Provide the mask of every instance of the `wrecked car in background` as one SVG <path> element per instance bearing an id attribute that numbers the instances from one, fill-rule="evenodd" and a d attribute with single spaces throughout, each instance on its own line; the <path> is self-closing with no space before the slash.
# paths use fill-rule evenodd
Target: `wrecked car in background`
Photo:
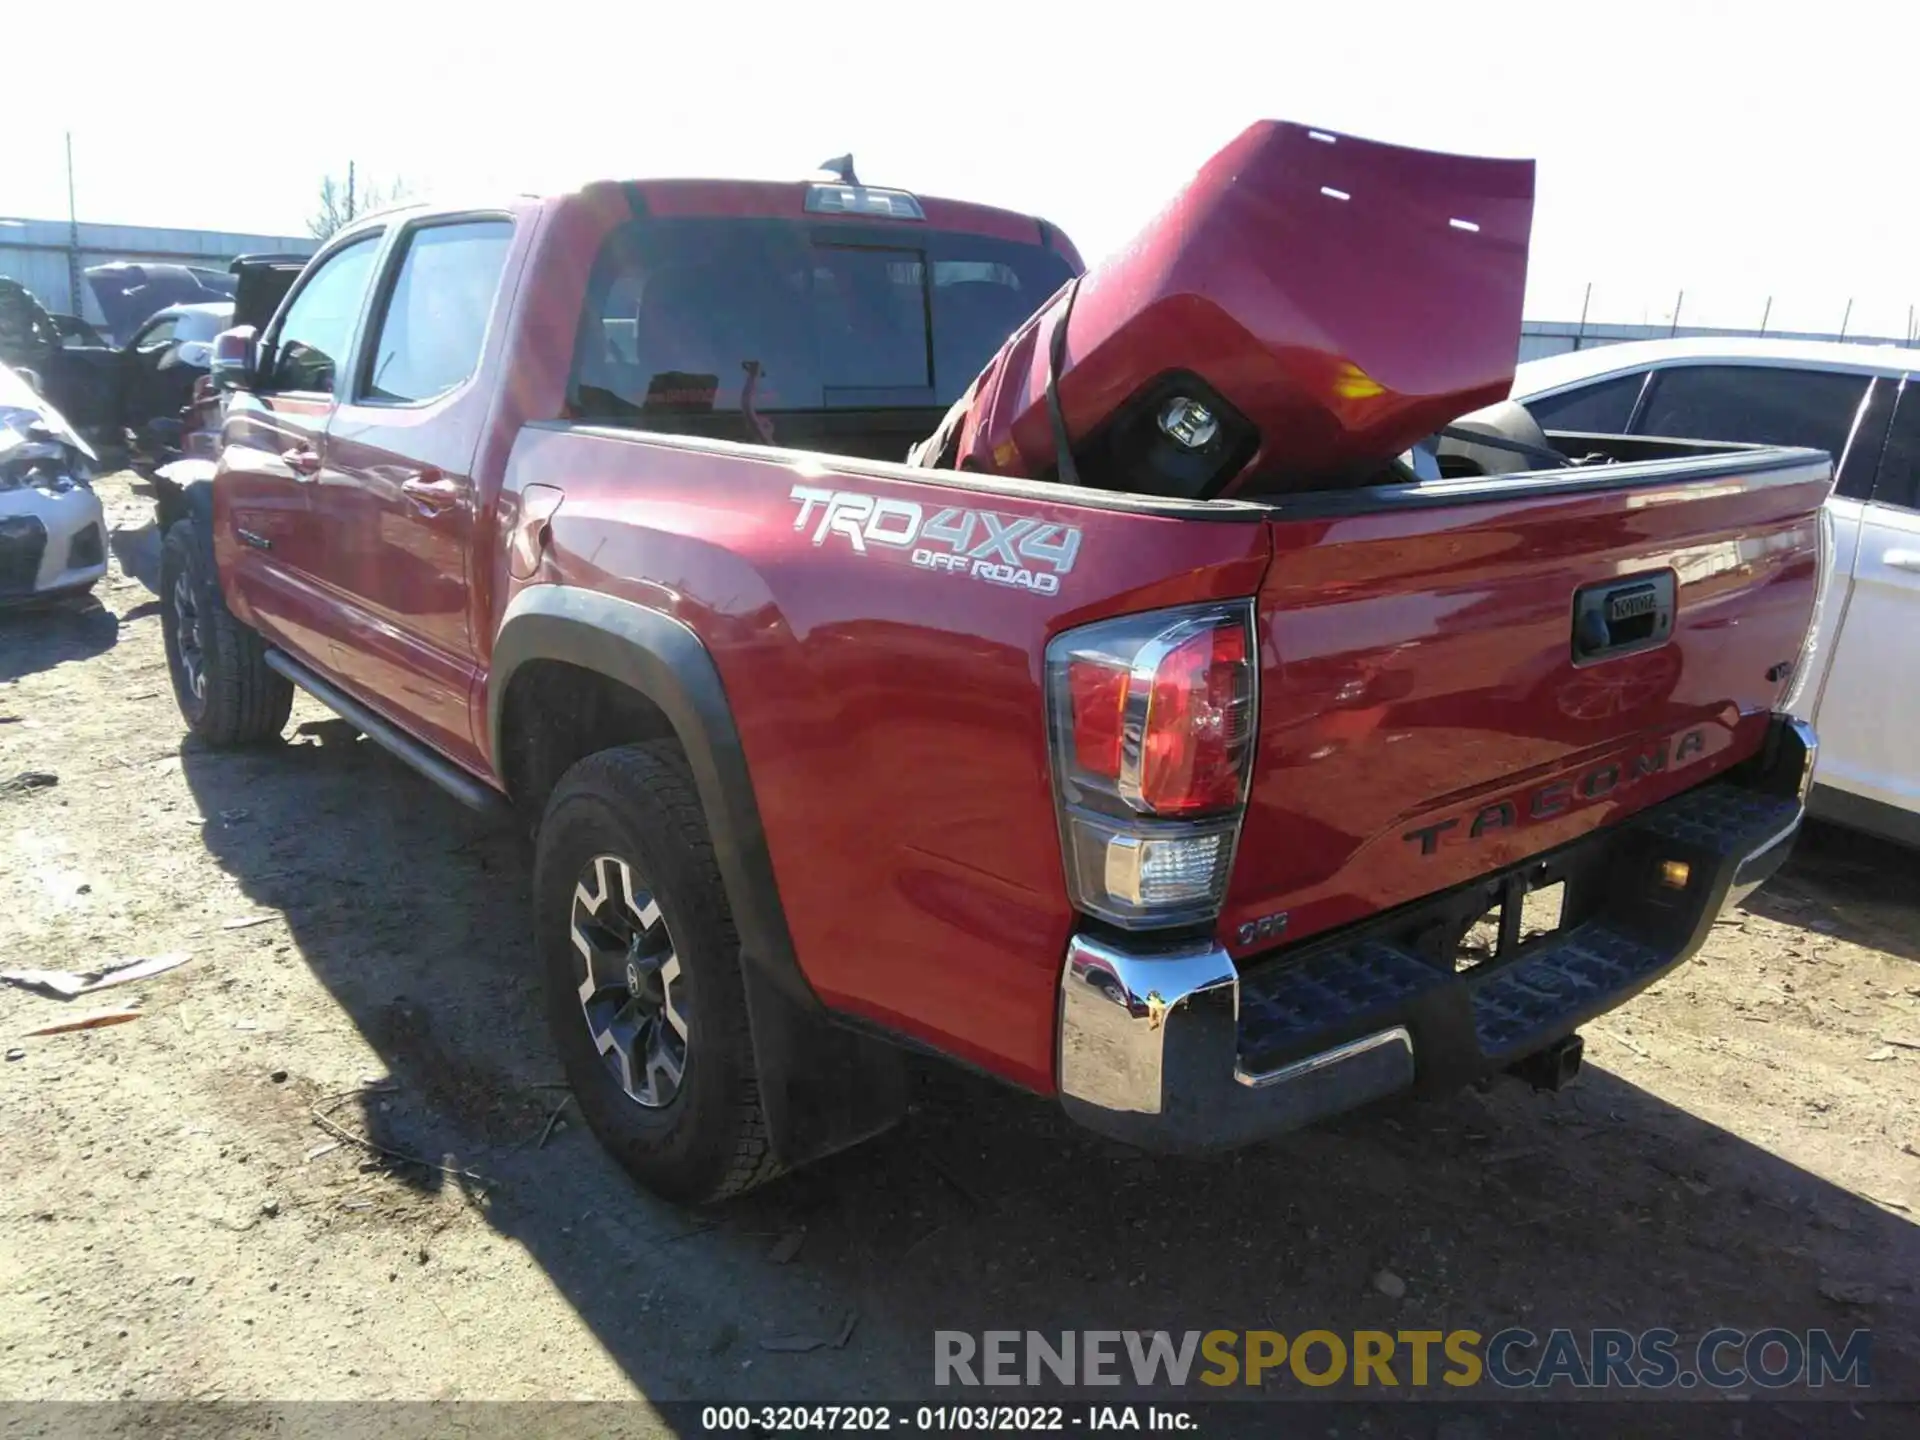
<path id="1" fill-rule="evenodd" d="M 141 433 L 157 415 L 142 406 L 153 387 L 143 381 L 129 386 L 143 368 L 137 349 L 156 345 L 149 322 L 171 307 L 231 304 L 235 277 L 217 270 L 178 264 L 122 261 L 93 266 L 83 272 L 87 286 L 105 321 L 103 330 L 76 317 L 57 329 L 53 345 L 32 361 L 0 354 L 0 359 L 31 364 L 40 375 L 43 392 L 81 434 L 106 451 L 118 451 L 128 429 Z M 191 389 L 190 380 L 167 414 L 176 414 Z"/>
<path id="2" fill-rule="evenodd" d="M 113 262 L 87 268 L 83 276 L 104 318 L 107 332 L 115 343 L 124 346 L 150 317 L 169 307 L 231 302 L 235 292 L 235 278 L 231 273 L 211 268 L 170 263 Z"/>
<path id="3" fill-rule="evenodd" d="M 233 303 L 225 302 L 170 306 L 150 317 L 123 347 L 118 375 L 116 412 L 130 467 L 144 474 L 180 456 L 190 408 L 200 381 L 209 376 L 213 339 L 232 322 Z"/>
<path id="4" fill-rule="evenodd" d="M 183 453 L 183 436 L 196 425 L 191 407 L 212 392 L 199 384 L 209 373 L 213 337 L 236 321 L 236 300 L 250 295 L 253 306 L 261 305 L 261 274 L 297 273 L 300 257 L 273 255 L 237 259 L 225 272 L 172 264 L 111 263 L 86 270 L 87 281 L 114 341 L 74 317 L 48 316 L 27 297 L 37 321 L 33 339 L 48 331 L 47 343 L 35 345 L 31 358 L 11 357 L 34 368 L 42 392 L 113 465 L 125 464 L 148 477 Z M 285 284 L 266 298 L 267 311 L 254 323 L 265 323 Z"/>
<path id="5" fill-rule="evenodd" d="M 0 363 L 0 603 L 84 593 L 103 576 L 106 566 L 105 523 L 101 504 L 91 485 L 94 454 L 61 414 L 41 396 L 22 373 Z"/>

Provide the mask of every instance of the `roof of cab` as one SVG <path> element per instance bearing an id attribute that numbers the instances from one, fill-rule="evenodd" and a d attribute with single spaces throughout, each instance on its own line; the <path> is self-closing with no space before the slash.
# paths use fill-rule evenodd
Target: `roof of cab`
<path id="1" fill-rule="evenodd" d="M 1511 395 L 1523 399 L 1606 376 L 1676 364 L 1722 362 L 1768 365 L 1787 365 L 1863 373 L 1905 373 L 1920 370 L 1920 349 L 1838 342 L 1738 336 L 1697 336 L 1602 345 L 1526 361 L 1517 367 Z"/>
<path id="2" fill-rule="evenodd" d="M 932 197 L 909 191 L 925 213 L 925 222 L 874 215 L 842 215 L 807 211 L 806 202 L 814 181 L 773 181 L 690 178 L 686 179 L 647 179 L 621 182 L 621 188 L 644 199 L 648 214 L 662 218 L 779 218 L 826 224 L 853 223 L 867 226 L 900 227 L 904 235 L 920 224 L 936 229 L 955 230 L 1028 244 L 1053 244 L 1058 232 L 1037 217 L 978 203 Z M 866 186 L 870 189 L 900 190 L 900 187 Z"/>
<path id="3" fill-rule="evenodd" d="M 925 215 L 924 221 L 864 214 L 851 215 L 807 211 L 807 194 L 816 181 L 773 181 L 705 178 L 663 178 L 592 182 L 574 191 L 544 197 L 545 205 L 568 205 L 584 199 L 603 204 L 609 192 L 617 192 L 630 207 L 636 199 L 643 201 L 645 213 L 658 218 L 753 218 L 788 219 L 826 225 L 851 224 L 867 227 L 899 227 L 903 237 L 920 228 L 963 232 L 1058 250 L 1078 272 L 1083 261 L 1067 236 L 1039 217 L 983 204 L 911 193 Z M 358 216 L 327 241 L 329 245 L 357 233 L 379 229 L 399 219 L 515 207 L 542 198 L 523 194 L 489 204 L 408 201 Z M 896 187 L 868 186 L 872 189 L 900 189 Z"/>

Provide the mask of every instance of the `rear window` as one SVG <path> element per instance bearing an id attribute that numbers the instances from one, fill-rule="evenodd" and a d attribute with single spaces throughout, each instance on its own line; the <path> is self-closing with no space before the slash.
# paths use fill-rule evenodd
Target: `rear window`
<path id="1" fill-rule="evenodd" d="M 785 221 L 688 219 L 633 222 L 610 236 L 596 262 L 577 341 L 570 401 L 574 418 L 643 424 L 648 428 L 739 436 L 743 417 L 799 412 L 946 409 L 1006 339 L 1071 276 L 1065 260 L 1045 247 L 917 227 L 816 226 Z"/>
<path id="2" fill-rule="evenodd" d="M 1611 378 L 1589 385 L 1525 402 L 1525 407 L 1543 429 L 1586 433 L 1617 434 L 1624 433 L 1646 376 L 1643 371 Z"/>
<path id="3" fill-rule="evenodd" d="M 1808 447 L 1824 450 L 1838 459 L 1842 454 L 1870 379 L 1866 375 L 1760 366 L 1704 365 L 1656 370 L 1650 393 L 1634 429 L 1642 435 Z"/>

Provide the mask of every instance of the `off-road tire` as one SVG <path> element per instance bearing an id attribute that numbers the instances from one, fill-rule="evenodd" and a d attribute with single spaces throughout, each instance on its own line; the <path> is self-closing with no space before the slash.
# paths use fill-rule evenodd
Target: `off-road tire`
<path id="1" fill-rule="evenodd" d="M 265 640 L 230 614 L 221 594 L 209 537 L 194 519 L 181 519 L 168 528 L 162 546 L 160 573 L 160 608 L 165 649 L 176 700 L 191 732 L 208 746 L 231 749 L 278 739 L 288 719 L 293 697 L 293 684 L 265 665 Z M 197 635 L 185 638 L 198 654 L 204 683 L 196 694 L 189 665 L 183 658 L 182 593 L 192 606 Z"/>
<path id="2" fill-rule="evenodd" d="M 570 767 L 552 792 L 536 840 L 534 895 L 536 934 L 543 965 L 550 1030 L 581 1114 L 601 1142 L 643 1186 L 675 1202 L 706 1205 L 743 1193 L 778 1176 L 783 1169 L 773 1155 L 755 1069 L 740 964 L 740 946 L 695 785 L 678 745 L 659 740 L 596 753 Z M 583 1011 L 579 990 L 585 971 L 572 939 L 575 891 L 596 856 L 618 856 L 657 904 L 670 935 L 685 996 L 676 1006 L 688 1024 L 683 1075 L 671 1099 L 661 1108 L 645 1108 L 628 1095 L 597 1048 Z"/>

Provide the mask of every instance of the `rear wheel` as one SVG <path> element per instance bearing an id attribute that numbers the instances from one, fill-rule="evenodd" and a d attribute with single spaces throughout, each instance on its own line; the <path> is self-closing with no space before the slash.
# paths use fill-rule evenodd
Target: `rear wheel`
<path id="1" fill-rule="evenodd" d="M 192 734 L 216 748 L 257 744 L 277 737 L 285 726 L 292 705 L 292 684 L 265 665 L 265 641 L 230 613 L 219 590 L 209 540 L 195 520 L 185 518 L 169 528 L 163 541 L 160 572 L 161 619 L 166 656 L 177 702 Z"/>
<path id="2" fill-rule="evenodd" d="M 752 1055 L 735 929 L 692 778 L 676 745 L 655 741 L 602 752 L 573 765 L 556 786 L 541 824 L 536 848 L 535 899 L 537 935 L 545 971 L 550 1028 L 582 1115 L 604 1145 L 643 1185 L 676 1202 L 703 1204 L 743 1192 L 781 1173 L 771 1151 Z"/>

